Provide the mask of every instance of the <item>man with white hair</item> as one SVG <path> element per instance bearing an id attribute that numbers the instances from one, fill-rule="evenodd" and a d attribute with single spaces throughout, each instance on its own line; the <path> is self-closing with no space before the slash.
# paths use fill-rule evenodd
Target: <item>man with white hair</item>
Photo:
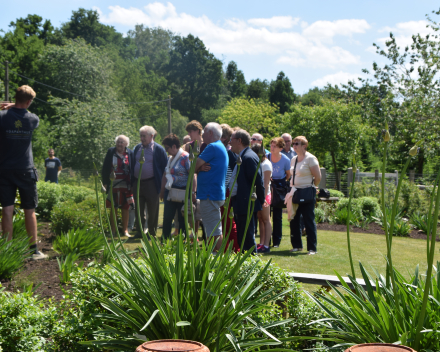
<path id="1" fill-rule="evenodd" d="M 159 207 L 159 196 L 161 188 L 161 182 L 164 171 L 167 164 L 167 155 L 165 149 L 153 140 L 157 133 L 153 127 L 149 126 L 144 126 L 139 129 L 141 142 L 135 146 L 133 152 L 135 161 L 132 166 L 133 184 L 133 191 L 136 201 L 137 195 L 137 188 L 140 166 L 139 160 L 143 149 L 145 161 L 143 165 L 140 178 L 139 197 L 138 201 L 141 219 L 141 225 L 145 224 L 145 204 L 146 204 L 148 215 L 148 231 L 150 235 L 155 236 L 158 223 Z M 142 238 L 142 229 L 138 228 L 136 234 L 135 238 Z M 139 227 L 138 211 L 136 211 L 136 226 Z"/>
<path id="2" fill-rule="evenodd" d="M 228 156 L 225 148 L 220 139 L 222 135 L 222 128 L 218 123 L 210 122 L 205 126 L 203 138 L 207 146 L 197 159 L 196 168 L 196 172 L 198 172 L 197 185 L 197 199 L 200 199 L 200 210 L 203 223 L 208 237 L 219 238 L 213 252 L 219 251 L 222 241 L 221 213 L 220 208 L 224 203 L 226 196 L 226 190 L 225 183 L 228 164 Z"/>
<path id="3" fill-rule="evenodd" d="M 251 138 L 251 147 L 252 147 L 256 144 L 263 144 L 263 137 L 262 135 L 258 133 L 254 133 Z M 268 154 L 269 152 L 269 150 L 265 149 L 265 153 Z"/>
<path id="4" fill-rule="evenodd" d="M 292 160 L 293 157 L 297 155 L 297 154 L 293 149 L 291 146 L 292 142 L 292 138 L 290 134 L 286 133 L 285 133 L 280 137 L 282 137 L 285 143 L 285 147 L 280 151 L 290 159 L 288 160 Z"/>

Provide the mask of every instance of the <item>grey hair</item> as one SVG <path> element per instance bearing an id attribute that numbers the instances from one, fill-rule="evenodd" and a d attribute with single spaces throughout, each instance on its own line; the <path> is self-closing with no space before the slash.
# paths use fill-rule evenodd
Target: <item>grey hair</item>
<path id="1" fill-rule="evenodd" d="M 124 135 L 118 135 L 115 139 L 115 144 L 117 143 L 119 139 L 123 139 L 126 143 L 127 144 L 126 147 L 130 146 L 129 145 L 129 137 L 128 137 Z"/>
<path id="2" fill-rule="evenodd" d="M 149 135 L 152 135 L 154 138 L 157 134 L 157 132 L 152 126 L 148 126 L 146 125 L 142 127 L 139 130 L 140 133 L 145 132 Z"/>
<path id="3" fill-rule="evenodd" d="M 282 138 L 285 137 L 289 137 L 292 141 L 292 136 L 291 135 L 287 133 L 283 133 L 281 136 Z"/>
<path id="4" fill-rule="evenodd" d="M 240 129 L 234 132 L 234 134 L 236 139 L 241 139 L 241 144 L 244 146 L 249 146 L 250 144 L 250 134 L 246 131 L 242 129 Z"/>
<path id="5" fill-rule="evenodd" d="M 212 132 L 214 137 L 217 142 L 218 139 L 219 141 L 221 137 L 223 132 L 222 128 L 218 123 L 214 122 L 210 122 L 205 126 L 205 130 L 208 131 Z"/>

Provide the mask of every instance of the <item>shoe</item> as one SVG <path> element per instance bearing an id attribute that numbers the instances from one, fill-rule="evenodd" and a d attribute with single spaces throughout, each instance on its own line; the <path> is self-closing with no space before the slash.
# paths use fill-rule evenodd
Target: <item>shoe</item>
<path id="1" fill-rule="evenodd" d="M 273 245 L 273 248 L 279 248 L 279 245 Z"/>
<path id="2" fill-rule="evenodd" d="M 124 233 L 124 237 L 125 236 L 129 238 L 133 237 L 133 235 L 131 235 L 128 231 Z"/>
<path id="3" fill-rule="evenodd" d="M 48 255 L 43 254 L 41 251 L 37 250 L 36 250 L 34 254 L 32 255 L 31 259 L 34 260 L 39 260 L 48 258 Z"/>
<path id="4" fill-rule="evenodd" d="M 257 248 L 258 251 L 260 249 L 265 246 L 261 244 L 258 244 L 256 248 Z"/>
<path id="5" fill-rule="evenodd" d="M 289 251 L 292 252 L 296 252 L 301 251 L 304 249 L 302 248 L 293 248 Z"/>
<path id="6" fill-rule="evenodd" d="M 314 255 L 318 253 L 314 251 L 310 251 L 309 250 L 308 255 Z"/>
<path id="7" fill-rule="evenodd" d="M 257 253 L 260 253 L 258 254 L 263 253 L 263 254 L 266 253 L 270 253 L 270 249 L 268 246 L 267 248 L 264 246 L 260 247 L 258 250 L 257 248 Z"/>

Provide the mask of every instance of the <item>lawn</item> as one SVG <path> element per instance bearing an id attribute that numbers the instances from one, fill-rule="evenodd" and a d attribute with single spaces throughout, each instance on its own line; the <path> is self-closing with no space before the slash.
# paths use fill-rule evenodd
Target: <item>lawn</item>
<path id="1" fill-rule="evenodd" d="M 303 237 L 304 252 L 290 253 L 290 231 L 285 213 L 283 216 L 283 239 L 279 248 L 271 248 L 271 253 L 260 256 L 265 260 L 271 259 L 283 269 L 293 272 L 310 273 L 334 275 L 335 270 L 344 276 L 350 273 L 346 234 L 345 232 L 323 231 L 318 231 L 318 254 L 310 256 L 306 253 L 306 238 Z M 352 254 L 356 271 L 356 275 L 360 275 L 359 260 L 368 270 L 372 267 L 381 273 L 385 274 L 385 260 L 386 248 L 385 235 L 351 233 Z M 426 240 L 398 237 L 393 237 L 393 264 L 405 277 L 409 277 L 419 263 L 421 273 L 427 269 L 426 259 Z M 439 242 L 435 254 L 434 262 L 440 261 Z M 162 224 L 162 210 L 163 206 L 161 203 L 160 210 L 159 224 Z M 131 248 L 137 247 L 134 243 L 129 243 Z M 158 231 L 158 235 L 161 236 L 161 227 Z M 198 235 L 201 237 L 201 230 Z"/>

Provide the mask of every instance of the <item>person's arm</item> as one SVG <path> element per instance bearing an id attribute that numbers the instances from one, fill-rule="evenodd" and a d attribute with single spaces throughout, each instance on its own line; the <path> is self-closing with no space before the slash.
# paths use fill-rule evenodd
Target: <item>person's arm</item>
<path id="1" fill-rule="evenodd" d="M 58 167 L 57 177 L 59 177 L 60 174 L 62 169 L 61 162 L 60 165 Z"/>
<path id="2" fill-rule="evenodd" d="M 199 157 L 196 162 L 195 173 L 199 173 L 197 172 L 201 171 L 202 166 L 205 164 L 205 161 Z"/>
<path id="3" fill-rule="evenodd" d="M 316 187 L 320 187 L 319 186 L 321 179 L 321 172 L 319 166 L 320 165 L 315 165 L 310 167 L 310 170 L 314 178 L 314 183 Z"/>
<path id="4" fill-rule="evenodd" d="M 290 180 L 291 176 L 291 174 L 290 169 L 288 170 L 286 170 L 286 181 Z"/>
<path id="5" fill-rule="evenodd" d="M 15 103 L 3 103 L 2 102 L 1 107 L 0 109 L 3 110 L 7 110 L 15 106 Z"/>

